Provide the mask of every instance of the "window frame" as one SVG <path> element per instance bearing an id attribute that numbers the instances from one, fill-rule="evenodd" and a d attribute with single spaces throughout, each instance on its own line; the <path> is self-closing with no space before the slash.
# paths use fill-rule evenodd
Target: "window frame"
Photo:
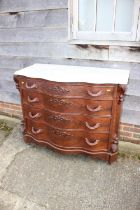
<path id="1" fill-rule="evenodd" d="M 78 1 L 80 0 L 69 0 L 69 40 L 71 43 L 78 44 L 103 44 L 128 45 L 140 46 L 140 4 L 140 0 L 134 0 L 134 13 L 133 11 L 134 16 L 133 21 L 132 32 L 124 32 L 114 33 L 100 32 L 82 31 L 78 31 L 78 13 L 79 15 L 78 8 Z"/>

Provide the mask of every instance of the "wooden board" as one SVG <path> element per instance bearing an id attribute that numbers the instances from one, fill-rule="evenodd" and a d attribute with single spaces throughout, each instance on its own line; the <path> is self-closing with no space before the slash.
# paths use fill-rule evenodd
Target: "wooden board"
<path id="1" fill-rule="evenodd" d="M 45 27 L 41 28 L 26 28 L 8 29 L 0 29 L 0 42 L 11 42 L 9 43 L 16 42 L 52 42 L 66 42 L 67 40 L 67 29 L 59 28 L 48 28 Z M 57 33 L 57 37 L 56 35 Z"/>
<path id="2" fill-rule="evenodd" d="M 0 53 L 1 55 L 12 56 L 20 56 L 39 57 L 67 58 L 87 59 L 100 60 L 108 60 L 108 49 L 106 48 L 101 49 L 96 47 L 92 46 L 89 48 L 84 49 L 78 46 L 66 44 L 67 43 L 47 43 L 43 42 L 45 43 L 0 43 Z"/>
<path id="3" fill-rule="evenodd" d="M 68 23 L 68 14 L 67 9 L 59 9 L 55 10 L 49 10 L 37 11 L 33 11 L 19 12 L 11 15 L 10 13 L 6 13 L 0 14 L 0 28 L 25 28 L 31 27 L 29 28 L 38 27 L 53 27 L 62 28 L 67 27 Z M 0 9 L 1 7 L 1 2 L 0 4 Z"/>
<path id="4" fill-rule="evenodd" d="M 0 11 L 1 13 L 6 12 L 15 12 L 22 11 L 39 10 L 50 9 L 67 8 L 68 6 L 68 0 L 27 0 L 29 1 L 21 0 L 13 0 L 15 1 L 7 0 L 1 0 L 0 3 Z"/>

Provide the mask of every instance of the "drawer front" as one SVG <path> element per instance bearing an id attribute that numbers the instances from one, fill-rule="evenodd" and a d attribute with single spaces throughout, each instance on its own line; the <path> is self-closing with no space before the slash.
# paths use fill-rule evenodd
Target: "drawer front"
<path id="1" fill-rule="evenodd" d="M 19 84 L 21 89 L 28 90 L 37 90 L 37 89 L 39 86 L 39 84 L 37 80 L 36 79 L 32 79 L 24 77 L 23 77 L 19 79 Z"/>
<path id="2" fill-rule="evenodd" d="M 23 113 L 24 117 L 37 122 L 38 121 L 39 121 L 43 122 L 45 119 L 45 113 L 44 108 L 40 109 L 42 108 L 35 108 L 34 106 L 26 105 L 28 104 L 23 104 Z"/>
<path id="3" fill-rule="evenodd" d="M 27 105 L 23 105 L 24 108 L 23 109 L 24 116 L 29 119 L 38 122 L 43 122 L 43 120 L 46 124 L 62 129 L 74 129 L 85 130 L 95 132 L 109 132 L 110 125 L 111 121 L 111 118 L 99 117 L 92 116 L 88 115 L 77 115 L 65 114 L 53 112 L 46 110 L 42 109 L 38 109 Z"/>
<path id="4" fill-rule="evenodd" d="M 48 95 L 61 96 L 70 97 L 87 98 L 91 98 L 95 100 L 99 100 L 97 99 L 104 100 L 111 100 L 114 98 L 115 86 L 111 85 L 89 85 L 85 83 L 84 83 L 81 85 L 77 83 L 77 85 L 66 83 L 51 82 L 46 80 L 38 79 L 28 78 L 22 77 L 24 78 L 19 79 L 20 88 L 25 90 L 27 91 L 31 90 L 34 91 L 38 90 L 37 91 L 48 94 Z"/>
<path id="5" fill-rule="evenodd" d="M 75 99 L 61 98 L 57 97 L 45 96 L 45 105 L 47 109 L 58 112 L 65 113 L 74 113 L 96 115 L 111 115 L 112 111 L 112 102 L 111 100 L 105 101 L 100 101 L 102 100 L 97 101 L 90 99 Z"/>
<path id="6" fill-rule="evenodd" d="M 88 131 L 97 132 L 109 132 L 110 125 L 111 121 L 111 118 L 99 117 L 93 117 L 89 115 L 77 115 L 63 114 L 59 114 L 53 113 L 49 111 L 46 110 L 45 113 L 45 122 L 46 122 L 50 125 L 61 129 L 84 129 Z"/>
<path id="7" fill-rule="evenodd" d="M 109 139 L 109 134 L 93 134 L 92 132 L 88 132 L 82 131 L 81 132 L 77 131 L 70 131 L 59 129 L 54 128 L 50 126 L 48 126 L 43 123 L 39 123 L 31 121 L 26 119 L 26 133 L 31 135 L 35 138 L 42 141 L 47 141 L 60 147 L 66 148 L 81 148 L 91 150 L 107 150 Z"/>
<path id="8" fill-rule="evenodd" d="M 22 98 L 23 104 L 25 103 L 31 105 L 31 106 L 40 108 L 44 107 L 44 98 L 43 94 L 37 92 L 31 91 L 22 91 Z"/>
<path id="9" fill-rule="evenodd" d="M 57 96 L 64 96 L 69 98 L 70 97 L 85 98 L 89 98 L 95 100 L 113 100 L 114 94 L 115 89 L 114 86 L 106 86 L 100 85 L 102 86 L 92 85 L 59 85 L 56 83 L 53 84 L 55 85 L 46 85 L 44 88 L 44 90 L 47 94 Z"/>
<path id="10" fill-rule="evenodd" d="M 26 118 L 25 119 L 25 125 L 26 123 L 25 129 L 25 133 L 32 135 L 34 138 L 39 139 L 46 139 L 47 134 L 46 125 L 40 122 L 35 122 Z"/>
<path id="11" fill-rule="evenodd" d="M 72 137 L 73 138 L 67 137 L 69 138 L 63 137 L 59 137 L 59 140 L 56 136 L 58 135 L 51 135 L 53 134 L 48 135 L 48 137 L 47 141 L 49 141 L 51 145 L 52 144 L 61 148 L 68 149 L 82 149 L 92 151 L 107 151 L 108 149 L 108 142 L 109 136 L 106 134 L 94 134 L 87 135 L 83 133 L 80 133 L 78 136 L 78 134 Z M 58 132 L 57 130 L 56 134 Z"/>

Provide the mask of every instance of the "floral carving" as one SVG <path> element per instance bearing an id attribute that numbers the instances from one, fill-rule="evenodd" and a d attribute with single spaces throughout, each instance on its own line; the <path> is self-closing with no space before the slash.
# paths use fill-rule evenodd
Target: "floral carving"
<path id="1" fill-rule="evenodd" d="M 49 100 L 51 103 L 55 103 L 59 105 L 66 105 L 71 104 L 62 99 L 56 98 L 52 98 Z"/>
<path id="2" fill-rule="evenodd" d="M 61 137 L 69 137 L 74 136 L 66 132 L 64 132 L 58 129 L 50 129 L 49 132 Z"/>
<path id="3" fill-rule="evenodd" d="M 70 120 L 66 118 L 61 115 L 49 115 L 48 118 L 56 121 L 68 121 Z"/>
<path id="4" fill-rule="evenodd" d="M 50 91 L 56 92 L 58 94 L 66 94 L 70 92 L 71 91 L 67 89 L 59 86 L 55 86 L 57 87 L 48 87 L 47 89 Z"/>

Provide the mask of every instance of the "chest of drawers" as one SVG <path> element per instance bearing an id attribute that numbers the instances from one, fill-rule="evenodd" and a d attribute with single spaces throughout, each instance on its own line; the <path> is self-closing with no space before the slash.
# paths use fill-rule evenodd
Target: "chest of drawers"
<path id="1" fill-rule="evenodd" d="M 114 70 L 80 67 L 64 66 L 36 64 L 32 66 L 16 72 L 14 77 L 17 87 L 20 91 L 24 122 L 24 138 L 26 143 L 34 142 L 40 145 L 49 147 L 64 153 L 85 153 L 93 156 L 93 157 L 105 160 L 111 163 L 117 159 L 118 151 L 118 144 L 119 136 L 118 132 L 121 110 L 121 106 L 129 74 L 129 71 L 115 70 L 111 73 Z M 116 80 L 110 78 L 116 76 Z M 120 81 L 119 83 L 119 75 L 121 72 Z M 99 81 L 103 76 L 104 78 Z"/>

